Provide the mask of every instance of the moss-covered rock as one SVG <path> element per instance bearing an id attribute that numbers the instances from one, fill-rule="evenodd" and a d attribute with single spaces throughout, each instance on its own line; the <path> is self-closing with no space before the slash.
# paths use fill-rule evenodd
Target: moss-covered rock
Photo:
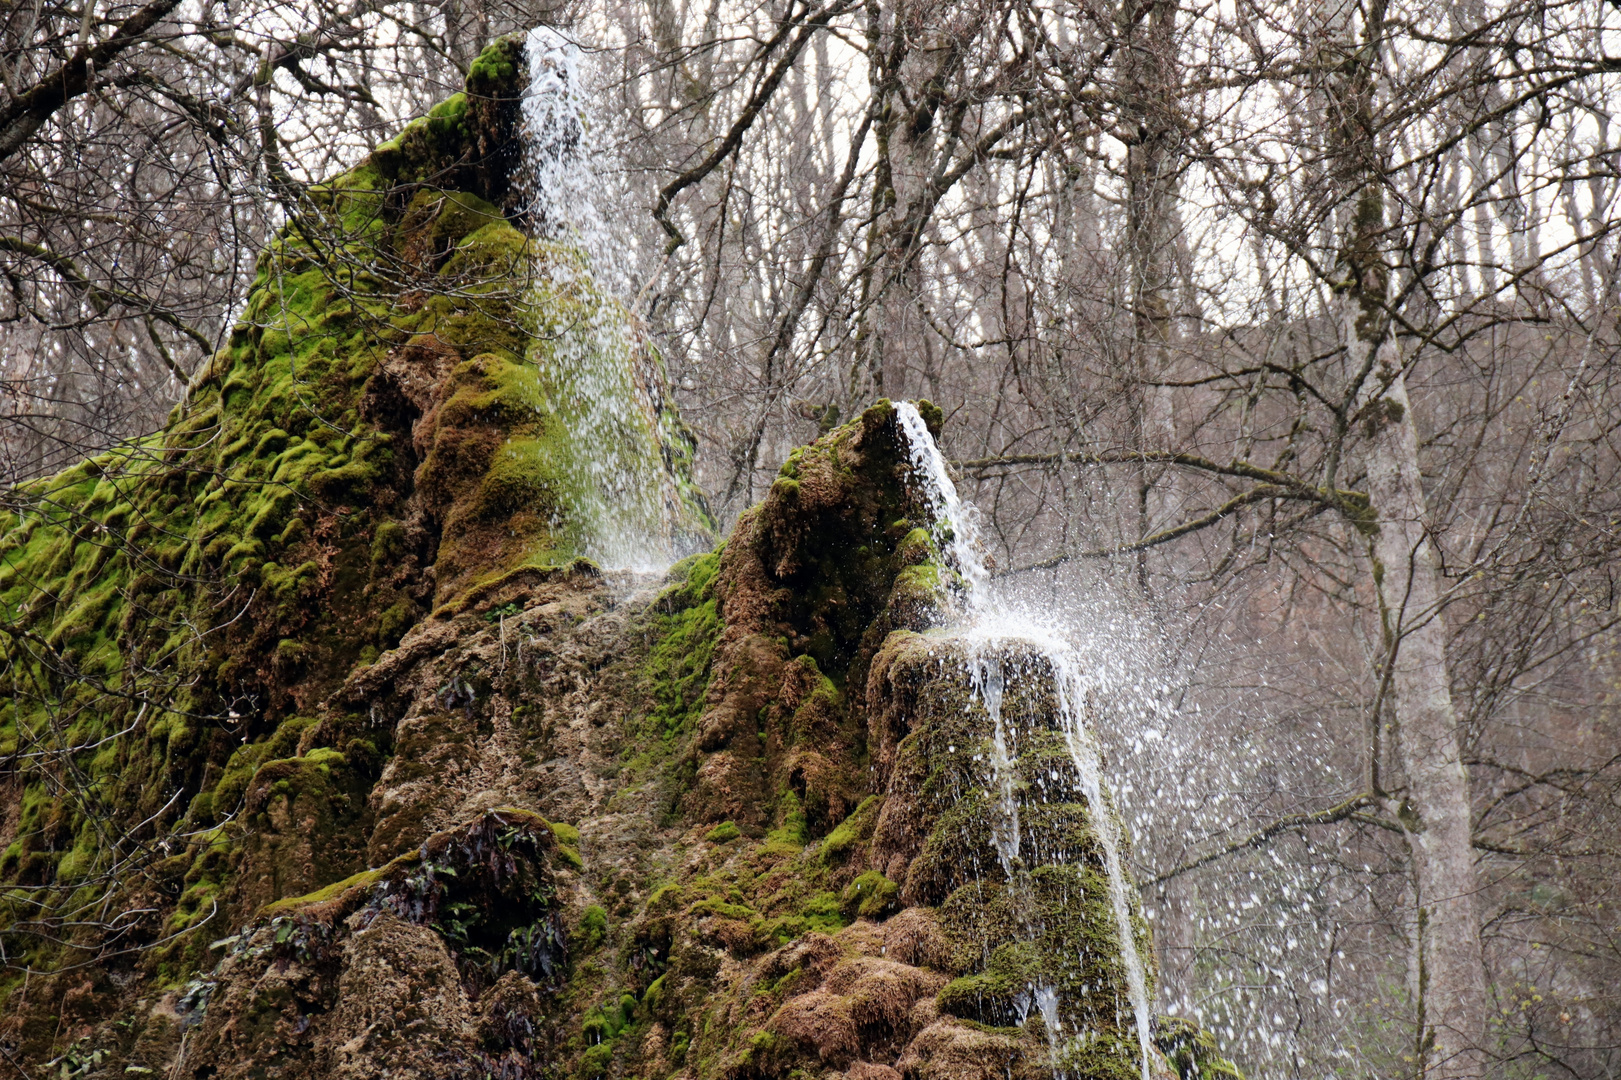
<path id="1" fill-rule="evenodd" d="M 1127 1003 L 1132 999 L 1093 814 L 1115 812 L 1088 804 L 1066 745 L 1055 668 L 1038 648 L 1016 643 L 970 644 L 937 634 L 894 633 L 872 664 L 869 693 L 873 755 L 888 787 L 870 846 L 872 861 L 900 883 L 899 902 L 936 906 L 958 976 L 938 997 L 941 1013 L 996 1027 L 1015 1026 L 1040 1013 L 1044 994 L 1061 1029 L 1053 1036 L 1064 1054 L 1083 1050 L 1068 1033 L 1086 1032 L 1084 1051 L 1099 1075 L 1140 1076 L 1140 1045 Z M 988 663 L 1019 676 L 1006 678 L 999 711 L 1013 775 L 1003 778 L 994 771 L 993 722 L 970 673 Z M 1134 910 L 1137 955 L 1151 957 L 1145 924 Z M 1005 778 L 1010 797 L 999 796 Z"/>
<path id="2" fill-rule="evenodd" d="M 477 59 L 465 89 L 313 195 L 304 213 L 264 255 L 241 322 L 161 433 L 21 489 L 0 526 L 0 641 L 7 650 L 0 723 L 0 941 L 28 980 L 0 974 L 0 1036 L 29 1067 L 53 1060 L 89 1077 L 610 1076 L 713 1078 L 1137 1076 L 1138 1053 L 1097 825 L 1113 809 L 1087 801 L 1068 755 L 1051 669 L 1036 650 L 1002 646 L 995 661 L 1019 671 L 1000 706 L 1015 758 L 1006 777 L 987 775 L 992 719 L 969 671 L 985 659 L 938 629 L 952 583 L 892 405 L 882 401 L 795 454 L 723 546 L 680 560 L 658 581 L 615 570 L 642 547 L 705 538 L 708 524 L 687 466 L 693 443 L 659 393 L 658 357 L 572 249 L 528 238 L 510 169 L 523 56 L 506 40 Z M 1155 1069 L 1227 1077 L 1207 1035 L 1161 1020 Z"/>
<path id="3" fill-rule="evenodd" d="M 415 852 L 302 897 L 283 899 L 267 907 L 258 921 L 217 946 L 227 955 L 205 980 L 208 1001 L 189 1036 L 186 1058 L 216 1077 L 405 1075 L 429 1077 L 519 1065 L 532 1070 L 540 1065 L 535 1031 L 568 976 L 571 959 L 557 893 L 557 846 L 551 825 L 535 814 L 510 808 L 488 812 L 464 828 L 435 834 Z M 491 991 L 500 1003 L 499 1009 L 483 999 Z"/>
<path id="4" fill-rule="evenodd" d="M 1156 1044 L 1173 1068 L 1179 1080 L 1243 1080 L 1243 1074 L 1231 1061 L 1222 1055 L 1213 1035 L 1187 1020 L 1178 1017 L 1162 1016 L 1156 1020 Z"/>
<path id="5" fill-rule="evenodd" d="M 577 250 L 529 239 L 511 169 L 519 160 L 519 101 L 527 75 L 520 38 L 495 43 L 474 64 L 465 89 L 342 176 L 312 188 L 296 219 L 261 255 L 240 323 L 201 371 L 162 431 L 10 492 L 0 519 L 0 746 L 17 812 L 0 816 L 0 924 L 8 957 L 37 970 L 82 963 L 109 948 L 124 967 L 156 954 L 164 978 L 177 978 L 204 957 L 198 943 L 268 901 L 365 867 L 374 810 L 367 795 L 396 748 L 370 715 L 331 715 L 323 706 L 353 671 L 387 653 L 433 612 L 461 612 L 526 574 L 570 573 L 580 558 L 613 555 L 628 533 L 666 547 L 706 543 L 711 525 L 686 472 L 692 439 L 661 395 L 661 362 L 617 300 L 596 287 Z M 581 474 L 578 445 L 604 436 L 582 428 L 582 392 L 613 399 L 616 472 Z M 603 503 L 627 484 L 653 501 L 612 518 Z M 120 894 L 111 923 L 74 914 L 109 890 Z M 158 861 L 183 857 L 207 869 L 153 872 Z"/>
<path id="6" fill-rule="evenodd" d="M 891 628 L 926 626 L 938 596 L 920 596 L 907 572 L 934 556 L 932 542 L 917 543 L 911 520 L 925 512 L 911 478 L 902 434 L 890 403 L 881 400 L 855 421 L 792 454 L 762 504 L 743 514 L 721 556 L 712 589 L 724 627 L 715 646 L 713 669 L 691 756 L 692 783 L 682 807 L 709 820 L 733 820 L 746 830 L 764 830 L 783 819 L 783 797 L 791 792 L 813 838 L 835 827 L 861 801 L 866 757 L 864 713 L 867 666 Z"/>

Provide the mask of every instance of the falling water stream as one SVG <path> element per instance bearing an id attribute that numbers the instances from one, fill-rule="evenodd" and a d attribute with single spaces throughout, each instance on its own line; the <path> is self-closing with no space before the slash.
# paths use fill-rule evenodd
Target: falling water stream
<path id="1" fill-rule="evenodd" d="M 605 182 L 592 146 L 593 131 L 578 47 L 553 29 L 537 27 L 527 39 L 531 83 L 524 100 L 528 206 L 536 234 L 577 254 L 549 260 L 547 287 L 555 294 L 590 295 L 585 318 L 540 332 L 551 350 L 545 358 L 547 406 L 574 434 L 560 467 L 577 472 L 574 515 L 588 552 L 609 566 L 663 566 L 671 560 L 672 517 L 680 506 L 661 453 L 658 404 L 640 371 L 632 316 L 616 296 L 624 294 L 626 238 L 617 236 L 599 208 Z M 961 580 L 962 606 L 950 630 L 968 647 L 973 687 L 992 721 L 991 765 L 997 814 L 991 830 L 998 858 L 1016 894 L 1027 889 L 1029 875 L 1022 862 L 1015 754 L 1001 708 L 1009 679 L 1019 680 L 1027 668 L 1004 663 L 1005 646 L 1016 643 L 1034 649 L 1050 664 L 1057 689 L 1063 733 L 1104 857 L 1109 896 L 1141 1052 L 1144 1080 L 1150 1077 L 1150 1009 L 1144 970 L 1132 930 L 1129 893 L 1121 863 L 1119 825 L 1104 795 L 1100 748 L 1084 720 L 1085 686 L 1075 651 L 1057 632 L 1000 600 L 992 585 L 977 537 L 977 508 L 960 500 L 940 452 L 916 406 L 903 402 L 896 407 L 920 490 L 930 504 L 936 536 Z M 1033 1007 L 1043 1017 L 1055 1061 L 1060 1057 L 1059 994 L 1049 985 L 1032 985 L 1018 1008 L 1022 1015 Z"/>
<path id="2" fill-rule="evenodd" d="M 1021 668 L 1004 666 L 1001 647 L 1014 642 L 1036 649 L 1052 666 L 1066 747 L 1080 779 L 1103 854 L 1110 901 L 1140 1048 L 1143 1079 L 1150 1080 L 1150 1009 L 1145 972 L 1132 929 L 1130 895 L 1120 855 L 1120 825 L 1104 793 L 1101 750 L 1084 717 L 1086 688 L 1075 651 L 1057 632 L 1001 600 L 993 588 L 977 537 L 977 509 L 959 497 L 941 454 L 916 406 L 901 401 L 896 407 L 915 474 L 933 513 L 935 534 L 962 579 L 963 606 L 950 629 L 969 648 L 971 681 L 992 722 L 991 759 L 997 814 L 991 832 L 1000 863 L 1016 889 L 1021 877 L 1019 813 L 1015 798 L 1015 763 L 1002 713 L 1008 678 L 1018 678 Z M 1051 987 L 1033 986 L 1030 999 L 1043 1016 L 1057 1063 L 1059 1022 L 1057 994 Z"/>
<path id="3" fill-rule="evenodd" d="M 523 99 L 524 165 L 521 181 L 531 230 L 541 242 L 534 305 L 537 323 L 531 358 L 541 373 L 543 408 L 570 436 L 548 444 L 552 472 L 567 479 L 566 502 L 557 524 L 576 530 L 575 546 L 606 568 L 661 571 L 679 556 L 692 515 L 665 455 L 672 432 L 662 398 L 662 373 L 650 344 L 644 341 L 628 302 L 634 242 L 623 222 L 606 218 L 601 207 L 625 201 L 611 157 L 599 143 L 605 126 L 596 115 L 580 47 L 553 27 L 536 27 L 525 39 L 530 81 Z"/>
<path id="4" fill-rule="evenodd" d="M 594 108 L 580 46 L 555 28 L 542 26 L 529 30 L 525 44 L 530 80 L 523 99 L 527 207 L 537 234 L 577 246 L 584 252 L 594 277 L 612 292 L 622 293 L 628 288 L 630 268 L 626 261 L 635 245 L 626 229 L 605 217 L 601 206 L 623 201 L 618 169 L 611 168 L 600 135 L 606 125 Z"/>

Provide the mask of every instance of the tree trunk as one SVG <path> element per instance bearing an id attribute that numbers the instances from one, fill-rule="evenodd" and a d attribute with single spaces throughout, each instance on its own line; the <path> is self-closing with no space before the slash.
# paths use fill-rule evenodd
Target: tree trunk
<path id="1" fill-rule="evenodd" d="M 1170 374 L 1176 246 L 1180 229 L 1178 205 L 1182 134 L 1176 114 L 1181 73 L 1175 52 L 1177 5 L 1167 0 L 1126 0 L 1119 13 L 1122 118 L 1120 126 L 1128 140 L 1126 163 L 1126 249 L 1134 334 L 1128 379 L 1135 439 L 1141 448 L 1174 448 L 1175 425 L 1169 388 L 1160 385 Z M 1165 470 L 1143 465 L 1137 475 L 1137 541 L 1153 533 L 1155 518 L 1175 511 L 1180 497 L 1175 476 L 1159 475 Z M 1138 585 L 1145 598 L 1152 599 L 1148 571 L 1150 555 L 1145 549 L 1137 554 Z"/>
<path id="2" fill-rule="evenodd" d="M 1368 493 L 1378 525 L 1370 544 L 1396 730 L 1396 749 L 1405 773 L 1406 794 L 1396 812 L 1408 836 L 1417 899 L 1410 978 L 1415 1004 L 1415 1073 L 1426 1080 L 1474 1080 L 1482 1075 L 1487 997 L 1471 841 L 1471 797 L 1461 754 L 1441 610 L 1441 580 L 1419 465 L 1417 432 L 1388 308 L 1391 269 L 1386 236 L 1386 157 L 1379 101 L 1385 4 L 1377 0 L 1361 10 L 1347 4 L 1331 16 L 1326 37 L 1333 73 L 1325 83 L 1323 103 L 1340 195 L 1335 300 L 1348 380 L 1340 416 L 1341 438 L 1350 438 L 1353 418 L 1361 432 Z M 1329 467 L 1326 486 L 1335 487 L 1335 467 Z M 1360 10 L 1360 34 L 1351 21 Z"/>
<path id="3" fill-rule="evenodd" d="M 1446 630 L 1440 610 L 1441 581 L 1437 555 L 1428 534 L 1428 513 L 1419 470 L 1417 432 L 1403 376 L 1398 373 L 1371 410 L 1378 423 L 1364 450 L 1369 494 L 1378 516 L 1378 530 L 1370 545 L 1386 644 L 1396 720 L 1396 747 L 1407 781 L 1407 794 L 1396 814 L 1408 832 L 1417 892 L 1415 982 L 1420 1076 L 1442 1078 L 1473 1078 L 1482 1075 L 1487 998 L 1471 837 L 1471 801 L 1468 777 L 1463 765 L 1446 651 Z"/>

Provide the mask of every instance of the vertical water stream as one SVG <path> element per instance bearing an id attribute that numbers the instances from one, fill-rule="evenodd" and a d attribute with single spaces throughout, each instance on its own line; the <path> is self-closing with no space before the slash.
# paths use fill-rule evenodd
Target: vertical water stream
<path id="1" fill-rule="evenodd" d="M 1129 892 L 1120 858 L 1119 821 L 1105 800 L 1102 777 L 1102 757 L 1094 735 L 1084 722 L 1078 675 L 1071 657 L 1053 657 L 1059 675 L 1060 705 L 1067 747 L 1078 772 L 1089 806 L 1093 808 L 1092 820 L 1104 852 L 1111 905 L 1115 917 L 1123 963 L 1143 1057 L 1143 1078 L 1149 1080 L 1150 1073 L 1148 1042 L 1151 1018 L 1145 972 L 1132 930 Z"/>
<path id="2" fill-rule="evenodd" d="M 580 47 L 555 29 L 537 26 L 525 39 L 530 81 L 522 102 L 524 125 L 523 192 L 531 230 L 539 240 L 534 305 L 537 326 L 529 357 L 540 373 L 544 408 L 559 434 L 546 443 L 554 474 L 569 478 L 556 524 L 572 531 L 575 548 L 608 568 L 661 570 L 678 556 L 694 516 L 669 462 L 674 425 L 663 397 L 663 375 L 655 350 L 642 334 L 627 302 L 632 238 L 625 227 L 605 217 L 602 206 L 625 201 L 616 170 L 598 142 L 603 125 L 594 118 Z"/>
<path id="3" fill-rule="evenodd" d="M 1033 649 L 1049 663 L 1056 688 L 1066 748 L 1080 781 L 1103 856 L 1112 915 L 1140 1050 L 1143 1080 L 1150 1080 L 1150 1008 L 1145 971 L 1132 928 L 1130 894 L 1120 856 L 1120 825 L 1105 797 L 1100 749 L 1085 720 L 1085 688 L 1074 652 L 1061 636 L 996 598 L 977 538 L 977 509 L 959 497 L 938 447 L 914 404 L 900 401 L 896 406 L 915 476 L 932 513 L 935 537 L 961 578 L 962 610 L 949 629 L 968 649 L 971 682 L 991 720 L 991 785 L 997 812 L 991 828 L 993 845 L 1015 895 L 1023 892 L 1026 873 L 1021 860 L 1019 811 L 1015 796 L 1017 758 L 1002 711 L 1011 683 L 1027 674 L 1025 666 L 1004 664 L 1005 646 L 1015 643 Z M 1059 1000 L 1054 988 L 1038 985 L 1030 987 L 1030 1002 L 1043 1016 L 1056 1065 L 1059 1054 Z"/>

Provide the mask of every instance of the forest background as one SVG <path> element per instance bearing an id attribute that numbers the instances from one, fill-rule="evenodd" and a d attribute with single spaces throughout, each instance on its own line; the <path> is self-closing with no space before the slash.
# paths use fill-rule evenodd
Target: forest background
<path id="1" fill-rule="evenodd" d="M 928 397 L 946 409 L 944 448 L 982 514 L 997 573 L 1012 588 L 1131 655 L 1138 701 L 1101 705 L 1118 796 L 1136 835 L 1135 867 L 1157 935 L 1163 1009 L 1198 1018 L 1254 1076 L 1621 1076 L 1621 725 L 1617 709 L 1621 549 L 1621 216 L 1621 5 L 1595 0 L 1454 3 L 1123 0 L 351 0 L 11 0 L 0 17 L 0 500 L 17 512 L 50 495 L 27 482 L 160 424 L 238 316 L 260 252 L 308 201 L 308 185 L 345 167 L 462 85 L 467 66 L 492 37 L 540 24 L 561 27 L 585 49 L 614 282 L 668 362 L 670 389 L 699 440 L 698 474 L 722 523 L 758 498 L 789 451 L 879 397 Z"/>

